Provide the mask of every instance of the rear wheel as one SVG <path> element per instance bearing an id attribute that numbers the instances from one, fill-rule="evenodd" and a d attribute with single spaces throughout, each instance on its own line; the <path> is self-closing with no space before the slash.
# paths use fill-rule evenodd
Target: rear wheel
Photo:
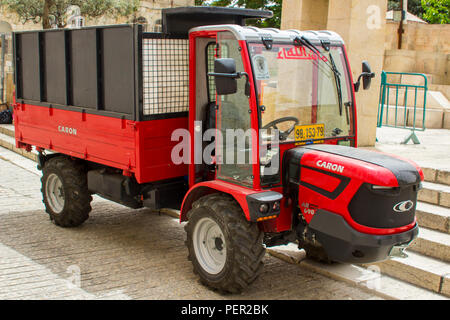
<path id="1" fill-rule="evenodd" d="M 42 185 L 43 202 L 51 220 L 57 225 L 63 227 L 75 227 L 80 225 L 87 219 L 91 210 L 90 202 L 93 201 L 87 187 L 87 175 L 82 164 L 62 156 L 52 158 L 45 162 L 43 169 L 43 175 L 41 179 Z"/>
<path id="2" fill-rule="evenodd" d="M 202 197 L 193 204 L 193 209 L 189 211 L 188 216 L 189 220 L 185 228 L 187 235 L 186 243 L 189 253 L 188 259 L 193 263 L 194 272 L 199 275 L 202 283 L 210 287 L 224 292 L 239 293 L 256 279 L 262 271 L 263 265 L 262 260 L 266 251 L 263 245 L 263 234 L 255 223 L 248 222 L 237 202 L 229 196 L 221 194 L 213 194 Z"/>

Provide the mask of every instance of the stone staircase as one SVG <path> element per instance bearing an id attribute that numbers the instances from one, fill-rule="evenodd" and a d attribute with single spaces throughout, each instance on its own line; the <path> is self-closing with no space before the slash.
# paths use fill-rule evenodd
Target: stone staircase
<path id="1" fill-rule="evenodd" d="M 420 229 L 418 238 L 412 242 L 410 246 L 406 251 L 408 258 L 394 258 L 390 260 L 374 264 L 380 268 L 381 273 L 442 295 L 450 297 L 450 172 L 428 168 L 424 169 L 426 181 L 423 184 L 423 189 L 419 192 L 418 201 L 416 212 L 417 219 Z"/>

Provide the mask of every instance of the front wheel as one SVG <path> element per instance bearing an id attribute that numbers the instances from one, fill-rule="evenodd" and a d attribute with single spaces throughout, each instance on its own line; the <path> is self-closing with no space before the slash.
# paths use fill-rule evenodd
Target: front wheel
<path id="1" fill-rule="evenodd" d="M 188 216 L 189 220 L 185 228 L 187 235 L 186 243 L 189 253 L 188 259 L 193 263 L 194 272 L 198 274 L 203 284 L 224 292 L 239 293 L 253 282 L 262 271 L 265 251 L 263 244 L 263 234 L 256 224 L 247 221 L 242 210 L 235 200 L 224 194 L 213 194 L 202 197 L 193 204 L 193 209 L 189 211 Z"/>

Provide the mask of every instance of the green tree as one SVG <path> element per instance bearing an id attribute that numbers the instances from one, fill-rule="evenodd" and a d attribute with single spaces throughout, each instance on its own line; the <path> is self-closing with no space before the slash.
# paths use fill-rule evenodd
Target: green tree
<path id="1" fill-rule="evenodd" d="M 231 7 L 253 9 L 265 10 L 269 10 L 273 12 L 273 17 L 269 19 L 248 19 L 247 22 L 250 26 L 251 25 L 258 27 L 267 27 L 280 28 L 281 22 L 281 18 L 282 0 L 195 0 L 195 5 L 200 6 L 210 6 Z"/>
<path id="2" fill-rule="evenodd" d="M 140 0 L 0 0 L 0 4 L 9 10 L 18 14 L 23 23 L 30 21 L 37 23 L 42 23 L 44 29 L 50 28 L 52 22 L 61 28 L 65 27 L 67 22 L 67 10 L 71 5 L 76 5 L 80 8 L 82 16 L 95 18 L 103 15 L 122 16 L 128 16 L 137 11 L 139 7 Z"/>
<path id="3" fill-rule="evenodd" d="M 424 10 L 422 6 L 421 0 L 408 0 L 408 6 L 407 4 L 408 12 L 409 12 L 414 15 L 422 19 L 423 19 L 423 16 Z M 388 3 L 388 10 L 399 10 L 400 8 L 400 0 L 389 0 Z"/>
<path id="4" fill-rule="evenodd" d="M 446 24 L 450 23 L 450 0 L 421 0 L 421 3 L 424 10 L 423 18 L 428 22 L 434 24 Z"/>

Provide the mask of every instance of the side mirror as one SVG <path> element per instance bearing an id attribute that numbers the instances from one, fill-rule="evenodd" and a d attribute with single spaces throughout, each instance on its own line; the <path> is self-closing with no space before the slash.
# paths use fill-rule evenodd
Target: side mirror
<path id="1" fill-rule="evenodd" d="M 233 94 L 237 92 L 237 83 L 236 79 L 240 79 L 242 76 L 246 76 L 245 94 L 248 98 L 250 95 L 250 83 L 249 78 L 247 73 L 243 72 L 236 72 L 236 63 L 234 59 L 230 58 L 219 58 L 214 61 L 214 73 L 208 73 L 208 76 L 214 76 L 216 89 L 218 95 L 224 95 Z"/>
<path id="2" fill-rule="evenodd" d="M 375 73 L 372 72 L 369 64 L 367 61 L 363 61 L 362 66 L 362 72 L 358 79 L 356 83 L 354 83 L 354 88 L 355 92 L 359 91 L 361 76 L 363 79 L 363 89 L 366 90 L 370 88 L 371 83 L 371 79 L 375 77 Z"/>
<path id="3" fill-rule="evenodd" d="M 363 85 L 363 89 L 366 90 L 370 88 L 371 83 L 371 79 L 375 77 L 375 73 L 372 72 L 369 64 L 367 61 L 363 61 L 362 64 Z"/>
<path id="4" fill-rule="evenodd" d="M 236 71 L 236 64 L 234 59 L 230 58 L 222 58 L 214 60 L 214 73 L 208 75 L 215 76 L 215 82 L 216 90 L 218 95 L 223 95 L 232 94 L 237 92 L 237 83 L 236 79 L 239 77 Z"/>

